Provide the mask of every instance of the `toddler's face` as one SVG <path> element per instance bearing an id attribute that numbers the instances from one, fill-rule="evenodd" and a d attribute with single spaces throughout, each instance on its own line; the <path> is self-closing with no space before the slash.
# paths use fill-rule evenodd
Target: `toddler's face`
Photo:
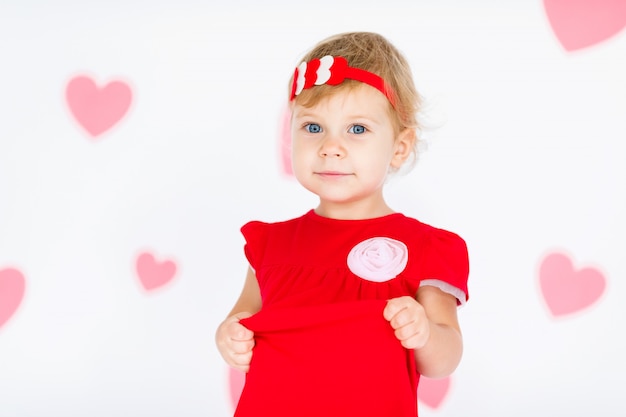
<path id="1" fill-rule="evenodd" d="M 292 160 L 294 173 L 299 182 L 306 188 L 320 197 L 321 205 L 350 204 L 357 208 L 374 210 L 383 203 L 382 188 L 390 168 L 399 168 L 410 152 L 410 146 L 401 134 L 397 137 L 390 114 L 390 105 L 386 97 L 374 88 L 364 84 L 356 88 L 340 90 L 335 94 L 325 98 L 312 107 L 304 107 L 296 103 L 293 107 L 292 126 Z"/>

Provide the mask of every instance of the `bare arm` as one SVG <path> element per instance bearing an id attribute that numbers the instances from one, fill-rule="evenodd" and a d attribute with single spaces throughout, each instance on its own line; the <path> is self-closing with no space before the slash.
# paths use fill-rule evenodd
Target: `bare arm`
<path id="1" fill-rule="evenodd" d="M 242 291 L 237 301 L 228 316 L 229 317 L 242 312 L 247 312 L 251 314 L 257 313 L 261 308 L 262 301 L 261 300 L 260 289 L 254 272 L 249 266 Z"/>
<path id="2" fill-rule="evenodd" d="M 254 333 L 239 323 L 239 320 L 251 316 L 261 309 L 261 300 L 260 291 L 254 271 L 249 267 L 246 277 L 243 289 L 236 303 L 226 319 L 218 326 L 215 337 L 217 347 L 225 361 L 232 367 L 240 370 L 246 372 L 248 371 L 254 345 Z"/>
<path id="3" fill-rule="evenodd" d="M 459 363 L 462 355 L 463 347 L 462 337 L 457 316 L 457 306 L 455 297 L 431 286 L 424 286 L 417 291 L 417 299 L 408 296 L 389 300 L 384 315 L 395 330 L 396 336 L 406 348 L 414 349 L 418 373 L 430 378 L 441 378 L 449 375 L 455 370 Z"/>
<path id="4" fill-rule="evenodd" d="M 426 344 L 421 348 L 415 350 L 418 370 L 422 375 L 433 378 L 449 376 L 456 368 L 461 360 L 463 349 L 463 341 L 457 314 L 457 301 L 455 297 L 432 286 L 424 286 L 417 292 L 417 302 L 423 306 L 430 324 L 430 336 Z"/>

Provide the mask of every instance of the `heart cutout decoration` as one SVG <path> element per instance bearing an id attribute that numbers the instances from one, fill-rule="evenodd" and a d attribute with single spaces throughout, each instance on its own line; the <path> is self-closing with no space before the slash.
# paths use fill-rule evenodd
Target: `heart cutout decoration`
<path id="1" fill-rule="evenodd" d="M 539 281 L 541 292 L 549 310 L 553 316 L 562 316 L 578 312 L 597 302 L 604 292 L 606 285 L 606 278 L 600 270 L 590 267 L 575 269 L 572 260 L 566 255 L 562 253 L 550 253 L 541 262 L 539 270 Z"/>
<path id="2" fill-rule="evenodd" d="M 431 408 L 436 409 L 440 407 L 447 396 L 450 389 L 451 381 L 450 377 L 439 379 L 432 379 L 421 376 L 418 388 L 418 399 L 427 406 Z"/>
<path id="3" fill-rule="evenodd" d="M 241 371 L 228 367 L 228 377 L 229 389 L 231 404 L 234 410 L 236 408 L 242 393 L 245 382 L 245 373 Z"/>
<path id="4" fill-rule="evenodd" d="M 626 1 L 620 0 L 544 0 L 544 6 L 548 20 L 558 40 L 567 51 L 573 51 L 594 45 L 608 39 L 621 31 L 626 25 Z"/>
<path id="5" fill-rule="evenodd" d="M 281 170 L 283 174 L 289 177 L 293 176 L 291 152 L 292 147 L 291 138 L 291 111 L 287 107 L 281 115 L 280 126 L 279 148 L 280 152 L 280 160 Z"/>
<path id="6" fill-rule="evenodd" d="M 101 87 L 97 86 L 93 80 L 86 76 L 77 76 L 70 80 L 66 88 L 66 100 L 69 108 L 76 121 L 94 138 L 110 129 L 122 119 L 129 109 L 132 99 L 132 92 L 130 87 L 122 81 L 113 81 Z"/>
<path id="7" fill-rule="evenodd" d="M 25 279 L 22 273 L 16 269 L 11 268 L 8 268 L 0 270 L 0 328 L 11 318 L 21 303 L 25 292 Z"/>
<path id="8" fill-rule="evenodd" d="M 146 291 L 151 291 L 161 287 L 168 283 L 174 278 L 177 268 L 176 264 L 172 260 L 157 261 L 154 255 L 149 252 L 143 252 L 136 258 L 136 272 L 140 282 Z"/>

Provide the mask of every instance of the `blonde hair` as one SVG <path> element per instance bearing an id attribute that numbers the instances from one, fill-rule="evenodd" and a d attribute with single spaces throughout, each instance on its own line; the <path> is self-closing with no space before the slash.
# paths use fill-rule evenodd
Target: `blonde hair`
<path id="1" fill-rule="evenodd" d="M 367 32 L 351 32 L 334 35 L 323 40 L 316 45 L 302 58 L 301 62 L 308 62 L 312 60 L 321 58 L 327 55 L 340 56 L 346 59 L 349 66 L 362 69 L 380 76 L 391 89 L 394 96 L 394 104 L 389 106 L 391 115 L 399 132 L 405 129 L 412 129 L 416 135 L 420 127 L 417 120 L 417 116 L 421 105 L 421 98 L 416 89 L 408 62 L 399 50 L 385 38 L 377 33 Z M 322 99 L 343 90 L 354 88 L 362 84 L 357 81 L 347 79 L 337 86 L 321 85 L 303 91 L 295 98 L 294 102 L 305 107 L 312 107 Z M 293 84 L 293 76 L 289 84 L 289 93 Z"/>

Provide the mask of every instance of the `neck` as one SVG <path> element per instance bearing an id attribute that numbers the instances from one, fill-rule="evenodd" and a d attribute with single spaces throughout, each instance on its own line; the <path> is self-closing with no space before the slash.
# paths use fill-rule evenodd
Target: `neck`
<path id="1" fill-rule="evenodd" d="M 394 213 L 394 211 L 383 201 L 375 204 L 351 203 L 337 203 L 321 201 L 315 211 L 318 215 L 329 218 L 341 220 L 359 220 L 380 217 Z"/>

